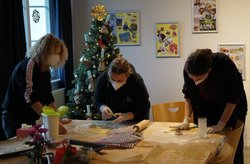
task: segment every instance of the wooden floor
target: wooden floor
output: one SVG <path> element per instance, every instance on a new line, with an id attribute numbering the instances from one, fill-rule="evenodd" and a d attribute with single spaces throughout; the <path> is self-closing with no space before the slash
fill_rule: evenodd
<path id="1" fill-rule="evenodd" d="M 250 147 L 244 147 L 244 163 L 246 164 L 250 164 Z"/>

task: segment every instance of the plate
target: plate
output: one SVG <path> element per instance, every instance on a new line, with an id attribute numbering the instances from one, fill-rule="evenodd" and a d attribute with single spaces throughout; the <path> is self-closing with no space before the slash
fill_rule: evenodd
<path id="1" fill-rule="evenodd" d="M 99 144 L 91 142 L 82 141 L 78 140 L 70 139 L 69 142 L 70 140 L 70 144 L 77 145 L 79 145 L 87 148 L 91 148 L 95 151 L 97 152 L 101 150 L 107 146 L 103 144 Z"/>

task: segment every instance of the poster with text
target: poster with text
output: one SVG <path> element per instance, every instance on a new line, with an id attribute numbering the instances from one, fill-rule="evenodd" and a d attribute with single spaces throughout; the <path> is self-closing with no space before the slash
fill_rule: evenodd
<path id="1" fill-rule="evenodd" d="M 230 57 L 231 59 L 235 64 L 242 76 L 243 80 L 245 80 L 246 73 L 245 70 L 245 44 L 241 43 L 235 43 L 237 44 L 231 43 L 221 43 L 223 44 L 219 44 L 219 51 L 222 53 L 224 53 Z"/>

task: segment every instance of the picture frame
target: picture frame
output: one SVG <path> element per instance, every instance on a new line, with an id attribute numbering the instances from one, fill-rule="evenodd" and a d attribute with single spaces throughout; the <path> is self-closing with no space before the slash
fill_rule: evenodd
<path id="1" fill-rule="evenodd" d="M 180 57 L 179 46 L 180 48 L 179 39 L 179 26 L 177 22 L 170 22 L 168 23 L 156 23 L 155 31 L 156 43 L 156 57 Z"/>
<path id="2" fill-rule="evenodd" d="M 192 33 L 218 33 L 218 1 L 220 0 L 192 0 Z"/>
<path id="3" fill-rule="evenodd" d="M 242 78 L 244 81 L 246 76 L 245 59 L 245 49 L 246 51 L 245 44 L 243 43 L 220 43 L 218 46 L 219 52 L 223 53 L 229 56 L 231 59 L 235 64 L 242 76 Z"/>
<path id="4" fill-rule="evenodd" d="M 129 10 L 127 11 L 113 11 L 109 12 L 110 17 L 109 19 L 109 23 L 112 28 L 113 28 L 112 32 L 117 38 L 117 43 L 116 41 L 115 45 L 140 45 L 140 15 L 139 11 L 135 10 Z"/>

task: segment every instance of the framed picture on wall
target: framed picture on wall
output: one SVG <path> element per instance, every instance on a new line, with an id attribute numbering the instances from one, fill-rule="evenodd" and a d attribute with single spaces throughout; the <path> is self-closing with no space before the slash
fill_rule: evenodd
<path id="1" fill-rule="evenodd" d="M 242 76 L 242 77 L 244 81 L 246 76 L 245 61 L 245 44 L 243 43 L 220 43 L 219 46 L 219 51 L 228 55 L 235 64 Z"/>
<path id="2" fill-rule="evenodd" d="M 157 57 L 180 57 L 179 48 L 179 28 L 178 23 L 174 22 L 172 23 L 156 23 L 155 38 L 156 36 L 156 51 Z"/>
<path id="3" fill-rule="evenodd" d="M 140 45 L 140 16 L 139 11 L 112 11 L 114 12 L 109 12 L 110 16 L 109 20 L 110 24 L 110 25 L 113 29 L 112 33 L 117 37 L 117 41 L 116 45 Z"/>
<path id="4" fill-rule="evenodd" d="M 214 33 L 218 32 L 218 0 L 192 0 L 192 32 L 195 33 Z"/>

